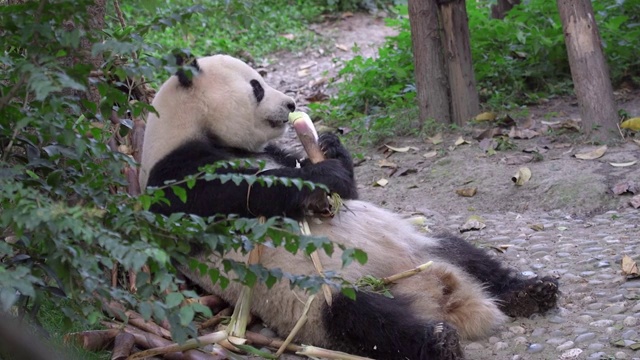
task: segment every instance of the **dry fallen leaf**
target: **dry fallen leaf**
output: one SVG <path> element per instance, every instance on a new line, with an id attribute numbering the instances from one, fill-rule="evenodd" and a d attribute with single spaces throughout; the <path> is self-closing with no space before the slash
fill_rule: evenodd
<path id="1" fill-rule="evenodd" d="M 346 46 L 342 44 L 335 44 L 335 47 L 340 50 L 345 52 L 349 51 L 349 48 Z"/>
<path id="2" fill-rule="evenodd" d="M 529 129 L 517 129 L 516 127 L 512 127 L 510 132 L 508 133 L 509 138 L 518 139 L 530 139 L 539 135 L 539 133 L 533 130 Z"/>
<path id="3" fill-rule="evenodd" d="M 588 160 L 593 160 L 602 157 L 607 150 L 607 145 L 604 145 L 592 151 L 586 153 L 582 153 L 576 154 L 574 156 L 579 159 Z"/>
<path id="4" fill-rule="evenodd" d="M 631 166 L 637 163 L 637 160 L 632 161 L 623 163 L 611 163 L 609 164 L 615 167 L 626 167 Z"/>
<path id="5" fill-rule="evenodd" d="M 381 178 L 383 179 L 380 179 L 374 183 L 374 186 L 378 186 L 383 187 L 387 185 L 389 181 L 387 179 Z"/>
<path id="6" fill-rule="evenodd" d="M 566 120 L 561 123 L 560 126 L 562 128 L 579 131 L 580 130 L 580 126 L 578 121 L 569 119 L 570 120 Z"/>
<path id="7" fill-rule="evenodd" d="M 620 124 L 620 128 L 625 129 L 629 129 L 635 131 L 639 131 L 640 129 L 640 117 L 633 117 L 635 118 L 631 118 L 624 121 Z"/>
<path id="8" fill-rule="evenodd" d="M 378 166 L 382 168 L 397 168 L 398 166 L 398 165 L 385 159 L 383 159 L 378 162 Z"/>
<path id="9" fill-rule="evenodd" d="M 428 152 L 424 154 L 423 153 L 423 157 L 427 158 L 431 158 L 437 156 L 437 151 L 433 150 L 433 151 Z"/>
<path id="10" fill-rule="evenodd" d="M 315 61 L 310 61 L 312 62 L 308 62 L 299 66 L 299 70 L 303 70 L 308 69 L 317 65 L 317 62 Z"/>
<path id="11" fill-rule="evenodd" d="M 528 181 L 529 181 L 532 175 L 530 169 L 526 167 L 521 167 L 517 172 L 512 178 L 512 180 L 515 184 L 516 185 L 521 186 Z"/>
<path id="12" fill-rule="evenodd" d="M 484 245 L 483 247 L 491 248 L 491 249 L 495 250 L 500 253 L 503 253 L 508 250 L 509 247 L 514 246 L 510 244 L 503 244 L 501 245 Z"/>
<path id="13" fill-rule="evenodd" d="M 483 151 L 487 152 L 491 150 L 493 150 L 497 148 L 498 144 L 494 139 L 487 138 L 480 140 L 479 146 Z"/>
<path id="14" fill-rule="evenodd" d="M 477 192 L 477 188 L 475 187 L 472 187 L 468 188 L 464 188 L 458 189 L 455 191 L 457 195 L 465 197 L 473 197 Z"/>
<path id="15" fill-rule="evenodd" d="M 548 150 L 543 147 L 542 147 L 537 146 L 537 145 L 530 148 L 527 148 L 523 149 L 523 152 L 528 153 L 535 153 L 542 154 L 547 152 Z"/>
<path id="16" fill-rule="evenodd" d="M 461 233 L 474 230 L 480 230 L 486 227 L 484 220 L 482 217 L 475 215 L 471 215 L 467 220 L 459 229 Z"/>
<path id="17" fill-rule="evenodd" d="M 287 33 L 289 34 L 283 34 L 280 36 L 288 40 L 292 40 L 296 37 L 295 36 L 294 34 Z"/>
<path id="18" fill-rule="evenodd" d="M 310 73 L 309 69 L 305 69 L 298 71 L 297 74 L 298 77 L 304 77 L 309 75 Z"/>
<path id="19" fill-rule="evenodd" d="M 388 145 L 385 144 L 386 147 L 391 150 L 395 152 L 408 152 L 413 147 L 400 147 L 402 148 L 395 147 Z"/>
<path id="20" fill-rule="evenodd" d="M 636 144 L 640 145 L 640 139 L 635 139 L 633 140 Z"/>
<path id="21" fill-rule="evenodd" d="M 470 144 L 466 139 L 465 141 L 461 135 L 455 142 L 454 145 L 457 146 L 464 144 Z"/>
<path id="22" fill-rule="evenodd" d="M 528 227 L 535 231 L 543 231 L 544 229 L 544 225 L 542 224 L 532 224 Z"/>
<path id="23" fill-rule="evenodd" d="M 517 124 L 513 118 L 508 114 L 507 113 L 504 117 L 496 120 L 495 123 L 499 126 L 503 128 L 508 128 L 517 126 Z"/>
<path id="24" fill-rule="evenodd" d="M 329 96 L 320 89 L 319 89 L 309 95 L 305 96 L 305 100 L 309 101 L 310 102 L 320 102 L 329 99 Z"/>
<path id="25" fill-rule="evenodd" d="M 442 135 L 441 133 L 438 133 L 432 137 L 427 138 L 432 142 L 433 145 L 436 145 L 442 143 L 443 140 Z"/>
<path id="26" fill-rule="evenodd" d="M 622 258 L 621 264 L 622 270 L 622 274 L 629 277 L 635 277 L 640 276 L 640 272 L 638 269 L 637 263 L 630 257 L 628 255 L 624 255 Z"/>
<path id="27" fill-rule="evenodd" d="M 526 155 L 522 154 L 524 155 L 515 155 L 507 156 L 503 159 L 507 165 L 520 165 L 531 162 L 535 159 L 533 155 Z"/>
<path id="28" fill-rule="evenodd" d="M 615 195 L 620 195 L 626 192 L 629 192 L 635 194 L 639 190 L 637 186 L 633 180 L 629 180 L 621 182 L 613 186 L 612 191 Z"/>
<path id="29" fill-rule="evenodd" d="M 503 129 L 496 127 L 494 128 L 486 129 L 475 137 L 476 140 L 479 140 L 492 138 L 496 136 L 503 135 Z"/>
<path id="30" fill-rule="evenodd" d="M 535 121 L 532 114 L 530 114 L 527 119 L 524 123 L 519 126 L 522 128 L 527 129 L 531 129 L 535 128 Z"/>
<path id="31" fill-rule="evenodd" d="M 479 114 L 475 117 L 476 122 L 477 121 L 491 121 L 495 120 L 497 116 L 495 113 L 491 112 L 484 112 Z"/>
<path id="32" fill-rule="evenodd" d="M 417 173 L 417 169 L 415 168 L 408 168 L 401 170 L 398 174 L 398 176 L 405 176 L 411 174 Z"/>

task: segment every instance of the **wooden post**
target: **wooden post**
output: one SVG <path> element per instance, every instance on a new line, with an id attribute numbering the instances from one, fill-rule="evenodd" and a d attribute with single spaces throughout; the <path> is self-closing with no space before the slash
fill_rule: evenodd
<path id="1" fill-rule="evenodd" d="M 448 79 L 444 66 L 443 49 L 436 0 L 409 0 L 408 4 L 415 72 L 416 88 L 421 128 L 427 119 L 432 119 L 437 122 L 447 124 L 451 122 Z"/>
<path id="2" fill-rule="evenodd" d="M 448 65 L 452 107 L 452 119 L 455 124 L 463 125 L 470 119 L 474 117 L 480 112 L 479 97 L 472 65 L 468 19 L 464 0 L 456 0 L 444 1 L 440 0 L 440 5 L 445 43 L 445 60 Z"/>
<path id="3" fill-rule="evenodd" d="M 597 25 L 594 19 L 593 9 L 590 0 L 558 0 L 557 3 L 563 28 L 575 93 L 578 100 L 584 131 L 595 140 L 604 141 L 612 138 L 612 134 L 617 132 L 618 117 L 613 96 L 613 92 L 607 64 L 602 50 L 601 41 Z"/>

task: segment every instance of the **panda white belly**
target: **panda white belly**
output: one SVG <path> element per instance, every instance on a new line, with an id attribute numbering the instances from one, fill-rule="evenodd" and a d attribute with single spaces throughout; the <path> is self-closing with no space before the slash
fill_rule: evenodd
<path id="1" fill-rule="evenodd" d="M 410 297 L 411 313 L 426 321 L 440 320 L 453 324 L 463 338 L 475 338 L 488 335 L 495 327 L 504 321 L 506 317 L 483 291 L 480 284 L 459 269 L 430 254 L 429 249 L 438 245 L 438 240 L 421 234 L 397 215 L 363 201 L 351 200 L 345 202 L 345 208 L 332 219 L 324 219 L 319 223 L 312 219 L 308 222 L 313 236 L 327 236 L 332 241 L 343 245 L 347 248 L 361 248 L 368 253 L 368 262 L 364 265 L 353 263 L 342 270 L 341 250 L 337 247 L 330 258 L 320 250 L 321 263 L 325 269 L 337 271 L 347 280 L 352 282 L 365 275 L 384 277 L 408 270 L 428 261 L 434 261 L 433 265 L 420 274 L 401 280 L 391 288 L 392 295 Z M 291 330 L 301 314 L 308 295 L 298 289 L 291 290 L 287 281 L 281 281 L 269 290 L 262 284 L 255 285 L 252 311 L 281 336 L 286 336 Z M 268 268 L 279 268 L 291 274 L 317 274 L 310 259 L 301 253 L 293 255 L 282 249 L 266 248 L 262 255 L 261 264 Z M 323 313 L 325 305 L 324 296 L 319 292 L 308 314 L 309 320 L 297 336 L 297 342 L 319 346 L 333 346 L 324 327 Z M 233 304 L 239 295 L 241 286 L 233 282 L 224 290 L 212 285 L 208 277 L 200 277 L 187 273 L 192 279 L 209 292 L 217 294 Z M 212 267 L 220 265 L 220 258 L 211 255 L 208 259 Z M 244 261 L 246 257 L 232 253 L 233 260 Z M 388 306 L 394 306 L 391 298 Z"/>

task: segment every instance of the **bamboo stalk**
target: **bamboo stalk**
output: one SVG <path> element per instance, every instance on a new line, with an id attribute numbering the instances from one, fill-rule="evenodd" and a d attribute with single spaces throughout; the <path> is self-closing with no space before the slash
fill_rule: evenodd
<path id="1" fill-rule="evenodd" d="M 125 332 L 120 332 L 115 338 L 111 360 L 125 360 L 131 353 L 133 349 L 135 342 L 135 338 L 132 334 Z"/>
<path id="2" fill-rule="evenodd" d="M 149 333 L 133 326 L 120 323 L 118 323 L 103 321 L 102 324 L 108 328 L 122 330 L 133 335 L 134 336 L 136 345 L 143 349 L 155 348 L 170 345 L 172 342 L 154 334 Z M 164 358 L 168 360 L 183 360 L 185 354 L 177 352 L 178 353 L 169 353 L 164 355 Z"/>
<path id="3" fill-rule="evenodd" d="M 126 321 L 130 324 L 158 336 L 168 339 L 172 338 L 170 331 L 164 328 L 153 322 L 144 320 L 144 318 L 138 313 L 132 310 L 125 311 L 125 313 L 128 317 Z"/>
<path id="4" fill-rule="evenodd" d="M 214 316 L 204 322 L 200 324 L 199 329 L 204 329 L 217 326 L 219 324 L 227 317 L 231 316 L 234 310 L 230 307 L 228 307 L 222 310 Z"/>
<path id="5" fill-rule="evenodd" d="M 262 335 L 263 334 L 247 331 L 245 335 L 250 344 L 256 346 L 263 347 L 267 347 L 275 349 L 279 349 L 283 346 L 284 342 L 283 340 L 275 339 Z M 285 347 L 286 351 L 290 352 L 294 352 L 301 351 L 302 347 L 298 345 L 289 343 Z"/>
<path id="6" fill-rule="evenodd" d="M 409 277 L 417 274 L 423 271 L 427 268 L 432 265 L 433 261 L 430 261 L 426 263 L 418 266 L 412 269 L 386 277 L 381 279 L 384 284 L 386 285 L 392 283 L 401 279 Z"/>
<path id="7" fill-rule="evenodd" d="M 323 271 L 323 267 L 317 249 L 310 254 L 310 256 L 314 267 L 318 273 L 324 277 Z M 332 305 L 332 295 L 330 287 L 326 284 L 322 284 L 322 288 L 326 303 L 330 306 Z M 304 218 L 300 223 L 303 235 L 312 235 L 307 221 Z"/>
<path id="8" fill-rule="evenodd" d="M 126 310 L 120 303 L 113 301 L 103 302 L 103 308 L 109 313 L 115 316 L 119 320 L 123 322 L 128 323 L 150 333 L 167 339 L 171 339 L 171 334 L 169 330 L 160 326 L 156 323 L 144 320 L 142 315 L 132 310 Z"/>
<path id="9" fill-rule="evenodd" d="M 307 345 L 303 345 L 301 351 L 295 353 L 299 355 L 304 355 L 313 358 L 321 358 L 343 360 L 374 360 L 369 358 L 349 354 L 344 352 L 334 351 L 322 348 Z"/>
<path id="10" fill-rule="evenodd" d="M 235 305 L 233 313 L 228 327 L 229 335 L 235 337 L 244 338 L 246 330 L 250 317 L 250 309 L 253 292 L 253 288 L 248 286 L 243 286 L 238 299 Z M 250 265 L 259 263 L 264 247 L 262 244 L 258 244 L 255 248 L 250 251 L 247 264 Z M 264 221 L 263 216 L 260 221 Z"/>
<path id="11" fill-rule="evenodd" d="M 114 263 L 112 268 L 111 271 L 111 283 L 112 287 L 116 287 L 117 286 L 118 274 L 118 268 L 119 264 L 118 263 Z"/>
<path id="12" fill-rule="evenodd" d="M 93 330 L 71 333 L 65 335 L 62 341 L 66 344 L 74 343 L 86 350 L 93 351 L 101 350 L 107 348 L 113 341 L 120 331 L 116 329 L 111 329 L 107 330 Z"/>
<path id="13" fill-rule="evenodd" d="M 308 298 L 304 308 L 302 314 L 289 334 L 280 347 L 276 353 L 276 357 L 279 357 L 285 350 L 289 344 L 297 334 L 302 327 L 307 321 L 307 314 L 312 303 L 315 298 L 315 294 Z"/>
<path id="14" fill-rule="evenodd" d="M 180 352 L 193 349 L 207 345 L 214 344 L 227 339 L 228 335 L 226 330 L 216 332 L 201 336 L 197 338 L 188 340 L 183 344 L 174 343 L 166 346 L 149 349 L 129 356 L 128 360 L 139 360 L 148 357 L 170 353 Z"/>
<path id="15" fill-rule="evenodd" d="M 310 161 L 315 164 L 325 160 L 324 154 L 317 141 L 317 135 L 313 123 L 307 114 L 302 112 L 295 112 L 290 115 L 290 120 L 298 137 L 304 148 Z M 310 256 L 316 271 L 321 275 L 323 275 L 323 267 L 318 254 L 317 250 L 310 254 Z M 330 307 L 332 303 L 332 296 L 330 287 L 326 284 L 322 284 L 322 288 L 326 302 Z M 312 235 L 307 221 L 304 218 L 300 223 L 303 235 Z M 327 210 L 331 213 L 331 208 Z"/>

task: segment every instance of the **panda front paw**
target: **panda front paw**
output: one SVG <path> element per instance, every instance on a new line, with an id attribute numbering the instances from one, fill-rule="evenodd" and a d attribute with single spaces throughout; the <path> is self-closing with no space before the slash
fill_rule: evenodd
<path id="1" fill-rule="evenodd" d="M 324 154 L 327 159 L 335 159 L 340 160 L 345 168 L 352 172 L 353 172 L 353 163 L 352 158 L 348 150 L 342 145 L 340 140 L 336 134 L 330 133 L 323 133 L 319 138 L 319 143 L 320 147 Z"/>
<path id="2" fill-rule="evenodd" d="M 347 169 L 341 161 L 337 159 L 328 159 L 318 163 L 308 165 L 302 168 L 305 175 L 302 177 L 306 180 L 325 185 L 331 193 L 337 193 L 344 199 L 353 199 L 357 198 L 357 192 L 352 169 Z"/>

